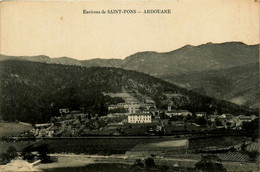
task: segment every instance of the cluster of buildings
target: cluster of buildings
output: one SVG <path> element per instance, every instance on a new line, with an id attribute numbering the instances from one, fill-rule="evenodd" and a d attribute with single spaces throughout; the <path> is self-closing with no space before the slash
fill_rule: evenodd
<path id="1" fill-rule="evenodd" d="M 150 99 L 146 99 L 144 103 L 134 102 L 130 102 L 114 104 L 108 106 L 108 111 L 120 109 L 124 109 L 126 113 L 139 113 L 143 111 L 144 110 L 149 110 L 156 109 L 156 106 L 154 101 Z"/>
<path id="2" fill-rule="evenodd" d="M 209 115 L 207 118 L 209 121 L 216 124 L 217 128 L 230 128 L 241 129 L 243 123 L 246 122 L 250 122 L 257 118 L 256 117 L 255 115 L 247 116 L 243 115 L 235 116 L 231 114 L 227 113 L 220 115 Z"/>
<path id="3" fill-rule="evenodd" d="M 116 125 L 122 125 L 122 127 L 125 123 L 132 124 L 147 124 L 161 122 L 161 124 L 167 124 L 175 122 L 174 125 L 178 126 L 178 122 L 183 122 L 183 119 L 189 119 L 185 117 L 190 116 L 191 124 L 196 124 L 196 126 L 201 126 L 194 122 L 198 119 L 203 118 L 208 124 L 213 125 L 217 128 L 226 128 L 241 129 L 243 122 L 249 122 L 257 118 L 255 115 L 249 116 L 241 115 L 237 116 L 227 113 L 220 115 L 207 115 L 206 112 L 197 112 L 194 114 L 186 110 L 172 110 L 170 105 L 166 111 L 160 111 L 155 108 L 155 105 L 150 104 L 150 108 L 139 108 L 142 107 L 139 103 L 134 103 L 132 102 L 128 104 L 118 104 L 117 107 L 124 108 L 128 108 L 127 113 L 117 114 L 121 118 L 111 118 L 108 116 L 104 117 L 104 120 L 101 116 L 100 120 L 96 120 L 96 117 L 91 115 L 77 112 L 70 111 L 66 108 L 60 109 L 62 116 L 58 117 L 54 117 L 51 119 L 51 123 L 39 124 L 35 124 L 34 128 L 30 130 L 30 133 L 37 138 L 48 137 L 53 137 L 61 135 L 66 136 L 79 136 L 92 130 L 98 130 L 102 128 L 106 125 L 110 127 Z M 123 119 L 124 116 L 124 121 L 114 121 L 117 119 Z M 102 120 L 104 124 L 100 124 Z M 111 109 L 115 106 L 110 106 Z"/>
<path id="4" fill-rule="evenodd" d="M 50 129 L 53 126 L 49 123 L 45 123 L 47 124 L 36 124 L 35 127 L 30 130 L 30 131 L 33 135 L 34 136 L 37 138 L 38 136 L 39 138 L 46 137 L 53 137 L 54 131 Z"/>
<path id="5" fill-rule="evenodd" d="M 180 116 L 187 117 L 188 115 L 192 116 L 192 113 L 186 110 L 172 110 L 170 105 L 169 104 L 168 109 L 165 113 L 166 115 L 167 116 L 171 118 L 174 116 Z"/>
<path id="6" fill-rule="evenodd" d="M 153 100 L 147 99 L 144 103 L 132 102 L 121 103 L 109 105 L 107 110 L 111 112 L 108 116 L 109 117 L 126 116 L 125 122 L 132 124 L 151 123 L 155 120 L 162 120 L 161 117 L 162 112 L 165 116 L 164 119 L 170 119 L 174 117 L 183 117 L 179 119 L 189 117 L 187 116 L 198 118 L 203 118 L 212 124 L 216 125 L 217 128 L 234 128 L 238 129 L 241 128 L 243 122 L 249 122 L 255 119 L 257 116 L 248 116 L 242 115 L 238 116 L 234 116 L 231 114 L 213 115 L 209 115 L 205 112 L 197 112 L 193 115 L 192 113 L 187 110 L 176 110 L 171 108 L 171 104 L 168 105 L 168 109 L 163 111 L 156 110 L 156 105 Z M 70 112 L 68 108 L 64 108 L 60 110 L 60 114 L 66 114 L 67 118 L 72 118 L 70 115 L 76 116 Z M 117 113 L 117 109 L 124 109 L 124 112 Z M 81 119 L 86 117 L 81 116 Z"/>
<path id="7" fill-rule="evenodd" d="M 228 128 L 241 129 L 243 122 L 249 122 L 257 118 L 255 115 L 247 116 L 243 115 L 235 116 L 231 114 L 227 113 L 220 115 L 209 115 L 208 116 L 206 112 L 196 112 L 195 114 L 195 118 L 204 118 L 204 119 L 212 124 L 218 128 Z M 151 120 L 155 119 L 159 119 L 161 118 L 160 114 L 161 112 L 157 110 L 154 109 L 150 110 L 144 110 L 140 112 L 138 112 L 133 108 L 127 116 L 127 122 L 130 123 L 150 123 L 154 122 Z M 168 105 L 168 110 L 163 112 L 168 120 L 174 117 L 180 117 L 185 118 L 189 116 L 192 118 L 193 114 L 187 110 L 172 110 L 170 105 L 169 107 Z"/>

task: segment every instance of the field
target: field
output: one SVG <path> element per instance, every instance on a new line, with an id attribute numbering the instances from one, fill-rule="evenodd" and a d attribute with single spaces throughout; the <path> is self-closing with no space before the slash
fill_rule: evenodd
<path id="1" fill-rule="evenodd" d="M 192 139 L 189 140 L 189 148 L 193 149 L 200 148 L 212 147 L 216 147 L 220 148 L 227 147 L 240 143 L 246 138 L 238 136 L 236 137 L 212 137 L 208 138 Z"/>
<path id="2" fill-rule="evenodd" d="M 36 141 L 12 141 L 4 142 L 6 141 L 1 141 L 0 144 L 0 153 L 6 152 L 9 146 L 13 146 L 18 150 L 16 151 L 20 151 L 27 146 L 34 143 Z"/>
<path id="3" fill-rule="evenodd" d="M 134 171 L 148 171 L 148 170 L 139 168 L 140 169 L 135 169 L 132 167 L 133 161 L 130 163 L 122 163 L 122 164 L 110 161 L 111 160 L 107 159 L 109 161 L 106 163 L 102 162 L 79 167 L 67 167 L 59 168 L 47 169 L 43 169 L 43 171 L 49 172 L 58 171 L 56 172 L 77 171 L 90 171 L 88 172 L 98 171 L 102 172 L 103 171 L 112 171 L 110 172 L 119 171 L 131 172 Z M 168 171 L 195 171 L 194 167 L 195 163 L 199 160 L 193 160 L 195 159 L 190 160 L 180 159 L 179 160 L 175 159 L 159 159 L 155 158 L 155 164 L 160 167 L 160 166 L 164 165 L 168 166 Z M 227 169 L 228 172 L 236 172 L 259 171 L 259 169 L 256 164 L 249 163 L 245 163 L 227 162 L 222 162 L 223 166 Z M 161 171 L 163 170 L 159 168 L 155 169 L 157 168 L 153 169 L 150 169 L 149 171 Z"/>
<path id="4" fill-rule="evenodd" d="M 30 130 L 32 127 L 27 125 L 13 122 L 0 122 L 0 138 L 4 136 L 6 137 L 11 136 L 17 136 L 26 131 Z"/>
<path id="5" fill-rule="evenodd" d="M 154 156 L 156 164 L 161 165 L 169 165 L 171 169 L 175 163 L 182 167 L 186 167 L 193 168 L 195 163 L 201 159 L 202 154 L 186 154 L 186 150 L 187 140 L 184 139 L 180 140 L 176 140 L 172 137 L 158 137 L 152 136 L 150 137 L 129 137 L 125 138 L 121 137 L 98 137 L 76 138 L 71 138 L 49 139 L 38 140 L 34 144 L 36 146 L 43 143 L 49 144 L 51 148 L 51 153 L 64 153 L 87 154 L 104 155 L 105 160 L 109 163 L 113 163 L 111 158 L 114 156 L 106 156 L 112 154 L 122 154 L 126 153 L 124 156 L 131 158 L 131 164 L 137 158 L 151 157 L 152 153 L 157 156 Z M 226 153 L 221 153 L 215 154 L 221 159 L 224 166 L 229 170 L 236 170 L 247 171 L 251 171 L 251 169 L 256 169 L 256 163 L 249 163 L 249 157 L 245 154 L 238 152 L 230 152 Z M 243 140 L 243 137 L 215 137 L 211 138 L 191 139 L 190 144 L 204 144 L 196 147 L 207 146 L 214 146 L 218 145 L 223 146 L 227 146 Z M 80 167 L 62 168 L 57 170 L 66 170 L 70 171 L 77 170 L 84 170 L 86 171 L 90 168 L 89 167 Z M 254 151 L 257 146 L 258 142 L 254 142 L 247 147 Z M 21 147 L 29 143 L 20 141 L 12 144 L 21 143 Z M 124 163 L 126 160 L 119 161 Z M 84 156 L 82 155 L 74 155 L 77 156 Z M 52 171 L 51 169 L 45 171 Z M 97 163 L 103 163 L 101 161 Z M 29 142 L 33 143 L 33 141 Z M 122 155 L 115 155 L 120 156 Z"/>
<path id="6" fill-rule="evenodd" d="M 166 125 L 164 126 L 167 132 L 172 133 L 178 132 L 185 131 L 185 127 L 180 125 L 178 126 L 179 125 L 175 125 L 171 124 L 173 125 Z M 192 125 L 188 123 L 187 122 L 186 131 L 190 132 L 188 131 L 204 131 L 208 129 L 205 127 L 201 127 L 200 125 L 200 127 Z"/>
<path id="7" fill-rule="evenodd" d="M 258 141 L 253 142 L 246 147 L 246 150 L 249 151 L 256 151 L 260 152 L 260 139 L 256 140 Z"/>
<path id="8" fill-rule="evenodd" d="M 222 161 L 226 161 L 239 162 L 249 162 L 249 156 L 246 154 L 245 154 L 238 152 L 229 152 L 227 153 L 220 154 L 216 154 Z"/>
<path id="9" fill-rule="evenodd" d="M 108 138 L 110 137 L 104 138 L 89 137 L 87 138 L 73 138 L 69 139 L 65 138 L 53 139 L 46 139 L 39 141 L 36 145 L 45 143 L 50 145 L 51 148 L 53 153 L 73 153 L 80 154 L 78 153 L 93 154 L 105 155 L 118 154 L 123 154 L 127 151 L 132 149 L 135 146 L 139 144 L 154 143 L 162 141 L 167 141 L 173 139 L 169 137 L 162 138 L 158 137 L 153 137 L 125 138 Z"/>
<path id="10" fill-rule="evenodd" d="M 163 141 L 156 143 L 140 144 L 134 147 L 132 150 L 133 151 L 165 151 L 167 152 L 173 150 L 178 150 L 187 148 L 188 142 L 187 138 L 182 140 L 179 140 Z"/>
<path id="11" fill-rule="evenodd" d="M 42 170 L 45 172 L 67 172 L 79 172 L 77 171 L 84 172 L 92 172 L 96 171 L 101 172 L 122 172 L 120 171 L 129 172 L 147 172 L 148 170 L 144 168 L 133 167 L 131 163 L 131 165 L 129 164 L 111 163 L 102 163 L 98 164 L 92 164 L 82 167 L 70 167 L 64 168 L 48 169 Z M 167 169 L 164 167 L 159 166 L 155 166 L 155 167 L 149 169 L 149 171 L 155 172 L 166 171 L 196 171 L 192 168 L 172 167 L 168 167 Z"/>
<path id="12" fill-rule="evenodd" d="M 121 164 L 92 164 L 82 167 L 67 167 L 51 169 L 46 169 L 42 171 L 47 172 L 76 172 L 80 171 L 89 172 L 97 171 L 101 172 L 106 171 L 118 171 L 133 172 L 134 170 L 135 169 L 131 169 L 131 165 Z"/>

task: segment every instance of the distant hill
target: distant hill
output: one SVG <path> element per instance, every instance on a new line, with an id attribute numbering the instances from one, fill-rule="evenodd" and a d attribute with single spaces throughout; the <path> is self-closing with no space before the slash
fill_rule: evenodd
<path id="1" fill-rule="evenodd" d="M 217 100 L 206 96 L 202 96 L 198 94 L 149 75 L 137 72 L 117 68 L 97 67 L 85 68 L 87 67 L 56 64 L 49 64 L 36 62 L 9 60 L 0 62 L 0 82 L 1 86 L 0 95 L 0 114 L 2 119 L 11 121 L 18 120 L 26 122 L 45 122 L 49 120 L 50 116 L 58 114 L 58 109 L 67 107 L 76 109 L 81 106 L 86 107 L 89 113 L 102 115 L 106 115 L 108 105 L 114 103 L 122 102 L 121 98 L 112 98 L 102 93 L 110 93 L 127 92 L 135 96 L 144 95 L 151 97 L 156 103 L 159 108 L 164 107 L 167 102 L 166 94 L 173 94 L 179 96 L 171 97 L 175 109 L 186 109 L 192 112 L 201 111 L 205 111 L 209 114 L 217 111 L 219 113 L 229 112 L 235 115 L 257 113 L 252 111 L 250 112 L 242 106 L 240 107 L 227 101 Z"/>
<path id="2" fill-rule="evenodd" d="M 78 60 L 66 57 L 56 58 L 50 58 L 47 56 L 39 55 L 41 56 L 10 56 L 0 55 L 0 60 L 15 59 L 20 59 L 38 62 L 72 65 L 77 65 L 89 67 L 114 67 L 126 69 L 130 70 L 134 70 L 156 76 L 171 74 L 181 74 L 192 71 L 204 71 L 218 69 L 225 69 L 246 64 L 258 62 L 259 54 L 259 45 L 247 45 L 243 43 L 239 42 L 228 42 L 217 44 L 209 43 L 197 46 L 188 45 L 176 50 L 169 52 L 164 53 L 150 52 L 141 52 L 131 55 L 127 57 L 123 60 L 119 59 L 100 59 L 82 60 Z"/>
<path id="3" fill-rule="evenodd" d="M 254 63 L 231 68 L 219 70 L 214 70 L 198 72 L 189 72 L 185 74 L 171 74 L 162 76 L 162 79 L 173 83 L 177 85 L 194 91 L 200 94 L 209 96 L 230 101 L 237 104 L 249 106 L 251 108 L 258 108 L 260 103 L 259 80 L 259 63 Z"/>
<path id="4" fill-rule="evenodd" d="M 165 53 L 145 52 L 137 53 L 126 58 L 125 58 L 124 62 L 120 68 L 135 70 L 153 75 L 158 76 L 169 74 L 179 74 L 188 72 L 193 71 L 204 71 L 218 69 L 225 69 L 250 63 L 258 62 L 259 54 L 259 45 L 250 45 L 250 46 L 240 42 L 227 42 L 229 43 L 214 44 L 210 43 L 198 46 L 194 46 L 188 45 L 174 51 Z"/>
<path id="5" fill-rule="evenodd" d="M 72 58 L 67 57 L 51 58 L 47 56 L 43 55 L 33 56 L 14 56 L 0 55 L 0 61 L 11 60 L 25 60 L 35 62 L 51 63 L 56 64 L 73 65 L 82 65 L 80 61 Z"/>
<path id="6" fill-rule="evenodd" d="M 90 60 L 85 60 L 81 61 L 81 65 L 87 67 L 118 67 L 118 68 L 122 65 L 123 61 L 124 60 L 118 59 L 92 59 Z"/>
<path id="7" fill-rule="evenodd" d="M 224 99 L 241 105 L 245 105 L 252 108 L 259 107 L 259 102 L 255 96 L 258 89 L 256 89 L 256 71 L 256 64 L 253 69 L 249 67 L 233 68 L 259 62 L 259 45 L 249 45 L 239 42 L 228 42 L 216 44 L 211 43 L 195 46 L 187 45 L 179 49 L 169 52 L 164 53 L 150 52 L 141 52 L 128 56 L 124 60 L 118 59 L 102 59 L 78 60 L 66 57 L 56 58 L 50 58 L 47 56 L 42 55 L 38 56 L 10 56 L 0 55 L 0 61 L 11 60 L 9 59 L 22 60 L 26 60 L 35 62 L 39 62 L 69 65 L 73 65 L 89 67 L 112 67 L 138 71 L 169 81 L 185 88 L 191 89 L 201 94 L 206 95 L 220 99 Z M 240 75 L 244 75 L 248 81 L 239 78 Z M 220 72 L 224 69 L 231 69 L 226 71 Z"/>

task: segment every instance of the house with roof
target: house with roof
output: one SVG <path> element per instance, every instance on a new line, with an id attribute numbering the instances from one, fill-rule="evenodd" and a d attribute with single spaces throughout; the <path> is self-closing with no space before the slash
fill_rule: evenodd
<path id="1" fill-rule="evenodd" d="M 128 111 L 130 114 L 134 113 L 138 113 L 140 110 L 140 104 L 137 102 L 131 102 L 128 106 Z"/>
<path id="2" fill-rule="evenodd" d="M 166 116 L 170 117 L 171 118 L 174 116 L 180 116 L 187 117 L 188 115 L 192 115 L 192 113 L 186 110 L 173 110 L 165 112 Z"/>
<path id="3" fill-rule="evenodd" d="M 108 110 L 110 110 L 117 109 L 119 107 L 116 105 L 112 104 L 108 106 Z"/>
<path id="4" fill-rule="evenodd" d="M 237 118 L 242 122 L 250 122 L 255 119 L 256 119 L 256 116 L 255 115 L 247 116 L 243 115 L 239 115 Z"/>
<path id="5" fill-rule="evenodd" d="M 169 103 L 168 108 L 169 109 L 165 112 L 166 116 L 170 117 L 171 118 L 174 116 L 181 116 L 185 117 L 189 115 L 192 115 L 192 113 L 186 110 L 172 110 L 171 107 L 171 103 Z"/>
<path id="6" fill-rule="evenodd" d="M 59 108 L 59 113 L 62 115 L 68 114 L 70 112 L 69 108 L 61 108 L 60 110 Z"/>
<path id="7" fill-rule="evenodd" d="M 195 115 L 197 117 L 205 117 L 207 115 L 206 112 L 196 112 Z"/>
<path id="8" fill-rule="evenodd" d="M 108 106 L 108 110 L 112 111 L 111 110 L 121 109 L 125 109 L 125 112 L 131 113 L 135 113 L 138 112 L 139 108 L 140 108 L 140 104 L 137 102 L 133 102 L 129 103 L 124 103 L 112 104 Z"/>
<path id="9" fill-rule="evenodd" d="M 154 100 L 149 99 L 145 99 L 145 106 L 148 110 L 151 109 L 156 109 L 156 105 Z"/>
<path id="10" fill-rule="evenodd" d="M 187 110 L 178 110 L 180 111 L 182 116 L 186 117 L 190 115 L 191 117 L 192 115 L 192 113 Z"/>
<path id="11" fill-rule="evenodd" d="M 216 122 L 216 121 L 219 117 L 219 115 L 212 115 L 212 113 L 209 117 L 209 121 L 212 122 Z"/>
<path id="12" fill-rule="evenodd" d="M 237 118 L 231 114 L 230 113 L 226 113 L 221 115 L 217 118 L 223 125 L 224 126 L 226 127 L 224 128 L 239 128 L 242 124 L 242 122 Z"/>

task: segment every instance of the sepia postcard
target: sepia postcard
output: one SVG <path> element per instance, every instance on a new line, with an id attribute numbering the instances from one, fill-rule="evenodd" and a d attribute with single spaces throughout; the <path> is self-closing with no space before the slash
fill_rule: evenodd
<path id="1" fill-rule="evenodd" d="M 88 1 L 19 1 L 0 1 L 0 171 L 18 171 L 69 172 L 73 171 L 88 172 L 113 172 L 117 171 L 132 172 L 173 172 L 211 172 L 243 172 L 260 171 L 259 109 L 260 105 L 259 78 L 260 10 L 260 0 L 169 0 L 155 1 L 151 0 L 111 1 L 92 0 Z"/>

